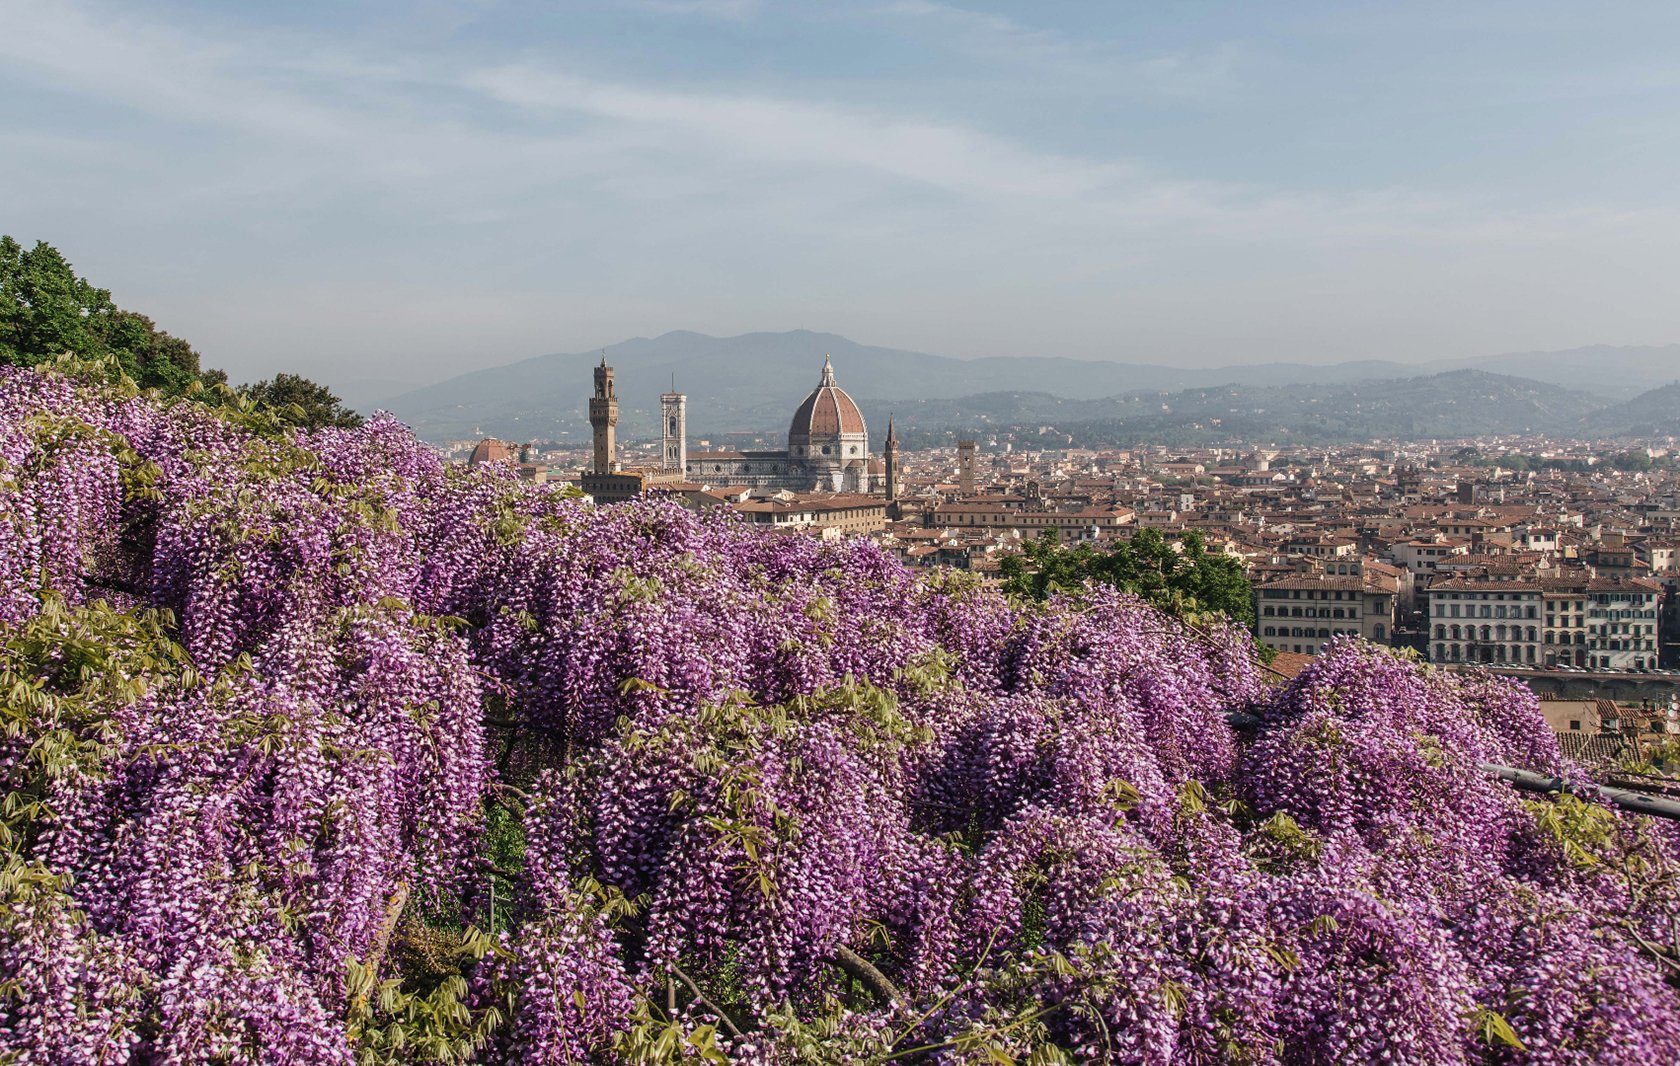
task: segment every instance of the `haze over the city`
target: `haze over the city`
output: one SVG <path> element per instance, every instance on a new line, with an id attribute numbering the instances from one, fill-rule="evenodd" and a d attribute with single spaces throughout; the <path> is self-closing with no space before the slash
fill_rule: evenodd
<path id="1" fill-rule="evenodd" d="M 633 0 L 571 3 L 249 4 L 0 1 L 0 232 L 55 244 L 78 268 L 243 381 L 290 369 L 324 379 L 421 384 L 472 369 L 688 328 L 718 335 L 802 327 L 951 356 L 1054 355 L 1206 367 L 1267 361 L 1442 360 L 1507 351 L 1680 341 L 1680 219 L 1673 178 L 1680 159 L 1680 69 L 1671 62 L 1680 9 L 1668 4 L 956 4 L 920 0 L 832 5 L 749 0 Z"/>

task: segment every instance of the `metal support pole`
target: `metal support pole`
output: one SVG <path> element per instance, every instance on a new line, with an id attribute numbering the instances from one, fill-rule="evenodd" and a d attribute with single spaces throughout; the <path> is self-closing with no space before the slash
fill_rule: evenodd
<path id="1" fill-rule="evenodd" d="M 1579 786 L 1560 778 L 1489 763 L 1481 763 L 1478 768 L 1493 775 L 1520 790 L 1541 793 L 1590 794 L 1595 790 L 1593 786 Z M 1680 820 L 1680 800 L 1620 788 L 1597 786 L 1596 792 L 1619 807 L 1632 812 Z"/>

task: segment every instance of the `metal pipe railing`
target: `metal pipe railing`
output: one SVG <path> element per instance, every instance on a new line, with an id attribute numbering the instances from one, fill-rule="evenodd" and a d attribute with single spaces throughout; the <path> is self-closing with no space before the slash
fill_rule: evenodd
<path id="1" fill-rule="evenodd" d="M 1621 808 L 1632 812 L 1673 819 L 1680 819 L 1680 800 L 1609 786 L 1576 785 L 1562 778 L 1489 763 L 1480 763 L 1478 768 L 1523 791 L 1552 794 L 1590 795 L 1596 793 Z"/>

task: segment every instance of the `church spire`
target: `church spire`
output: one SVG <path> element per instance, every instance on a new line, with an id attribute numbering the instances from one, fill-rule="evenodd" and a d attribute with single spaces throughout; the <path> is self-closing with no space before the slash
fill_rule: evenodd
<path id="1" fill-rule="evenodd" d="M 899 445 L 896 435 L 893 416 L 889 414 L 889 424 L 883 451 L 884 464 L 885 496 L 889 504 L 895 502 L 898 496 L 899 466 Z"/>
<path id="2" fill-rule="evenodd" d="M 835 387 L 836 383 L 833 372 L 829 355 L 825 353 L 825 359 L 819 388 L 828 387 Z"/>

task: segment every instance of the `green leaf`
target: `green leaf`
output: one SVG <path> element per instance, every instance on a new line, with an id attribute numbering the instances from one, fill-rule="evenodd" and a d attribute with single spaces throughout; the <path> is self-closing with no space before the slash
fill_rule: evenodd
<path id="1" fill-rule="evenodd" d="M 1482 1041 L 1490 1046 L 1504 1045 L 1519 1051 L 1526 1051 L 1527 1049 L 1507 1020 L 1499 1013 L 1484 1006 L 1478 1008 L 1475 1017 L 1475 1027 Z"/>

